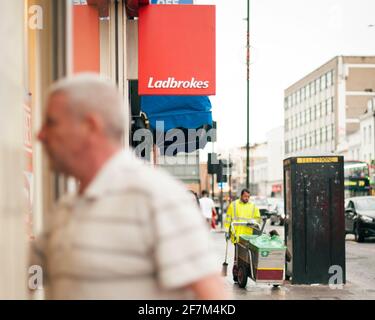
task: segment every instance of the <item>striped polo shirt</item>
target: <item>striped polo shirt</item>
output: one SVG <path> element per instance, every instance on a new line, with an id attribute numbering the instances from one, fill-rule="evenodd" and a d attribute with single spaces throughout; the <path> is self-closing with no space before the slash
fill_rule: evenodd
<path id="1" fill-rule="evenodd" d="M 46 299 L 177 299 L 194 298 L 186 286 L 204 277 L 218 272 L 220 268 L 216 263 L 208 232 L 198 208 L 182 183 L 176 181 L 165 172 L 143 164 L 140 160 L 136 159 L 130 151 L 121 151 L 106 163 L 82 196 L 65 197 L 61 200 L 52 214 L 47 231 L 34 243 L 32 264 L 42 266 L 45 278 Z"/>

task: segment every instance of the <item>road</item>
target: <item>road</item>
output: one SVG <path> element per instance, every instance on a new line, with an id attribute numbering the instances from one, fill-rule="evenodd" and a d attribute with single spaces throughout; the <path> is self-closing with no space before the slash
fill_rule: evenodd
<path id="1" fill-rule="evenodd" d="M 363 243 L 358 243 L 354 241 L 354 236 L 348 235 L 346 239 L 346 272 L 347 282 L 342 289 L 332 289 L 328 286 L 324 285 L 292 285 L 287 282 L 281 288 L 273 288 L 272 286 L 261 284 L 256 284 L 249 279 L 246 289 L 241 289 L 232 280 L 231 270 L 233 259 L 233 245 L 229 249 L 228 262 L 229 264 L 227 277 L 224 278 L 226 289 L 232 294 L 235 299 L 248 300 L 246 299 L 265 300 L 338 300 L 375 299 L 375 238 L 368 239 Z M 218 265 L 220 265 L 220 270 L 224 260 L 225 250 L 225 245 L 224 234 L 221 232 L 212 232 L 213 244 L 218 257 Z M 265 230 L 267 232 L 275 228 L 283 238 L 284 228 L 279 226 L 271 226 L 267 224 Z"/>

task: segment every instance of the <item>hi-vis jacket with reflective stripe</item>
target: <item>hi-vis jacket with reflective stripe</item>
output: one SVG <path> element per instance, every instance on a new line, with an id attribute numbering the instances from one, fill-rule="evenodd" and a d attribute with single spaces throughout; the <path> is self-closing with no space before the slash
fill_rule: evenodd
<path id="1" fill-rule="evenodd" d="M 250 202 L 246 203 L 241 202 L 239 199 L 231 203 L 227 211 L 224 226 L 228 233 L 232 221 L 235 222 L 248 222 L 254 218 L 259 224 L 261 222 L 261 218 L 259 209 L 255 205 L 255 204 Z M 253 229 L 245 225 L 236 225 L 231 231 L 231 239 L 232 243 L 238 243 L 240 235 L 253 235 Z M 233 234 L 233 229 L 234 231 L 235 234 Z"/>

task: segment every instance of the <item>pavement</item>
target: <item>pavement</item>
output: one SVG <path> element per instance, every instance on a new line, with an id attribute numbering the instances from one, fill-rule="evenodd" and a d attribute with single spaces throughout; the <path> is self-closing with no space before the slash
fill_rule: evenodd
<path id="1" fill-rule="evenodd" d="M 366 239 L 365 243 L 358 243 L 354 241 L 354 236 L 347 234 L 346 243 L 346 273 L 347 283 L 341 288 L 333 289 L 326 285 L 292 285 L 289 281 L 285 281 L 284 285 L 278 288 L 265 284 L 257 284 L 249 278 L 246 288 L 242 289 L 232 281 L 231 269 L 233 264 L 233 245 L 230 246 L 228 252 L 228 274 L 224 279 L 226 289 L 231 293 L 234 299 L 239 300 L 371 300 L 375 299 L 375 238 Z M 225 246 L 224 231 L 219 229 L 210 233 L 213 240 L 213 245 L 218 257 L 218 265 L 221 273 L 222 262 L 224 262 Z M 284 228 L 280 226 L 270 226 L 268 222 L 265 229 L 265 233 L 275 228 L 283 238 Z"/>

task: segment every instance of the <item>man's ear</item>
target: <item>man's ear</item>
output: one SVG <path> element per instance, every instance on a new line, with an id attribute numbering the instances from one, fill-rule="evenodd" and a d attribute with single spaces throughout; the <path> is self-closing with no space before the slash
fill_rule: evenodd
<path id="1" fill-rule="evenodd" d="M 97 114 L 95 113 L 90 113 L 85 116 L 85 122 L 88 128 L 90 133 L 104 132 L 105 131 L 105 127 L 103 119 Z"/>

